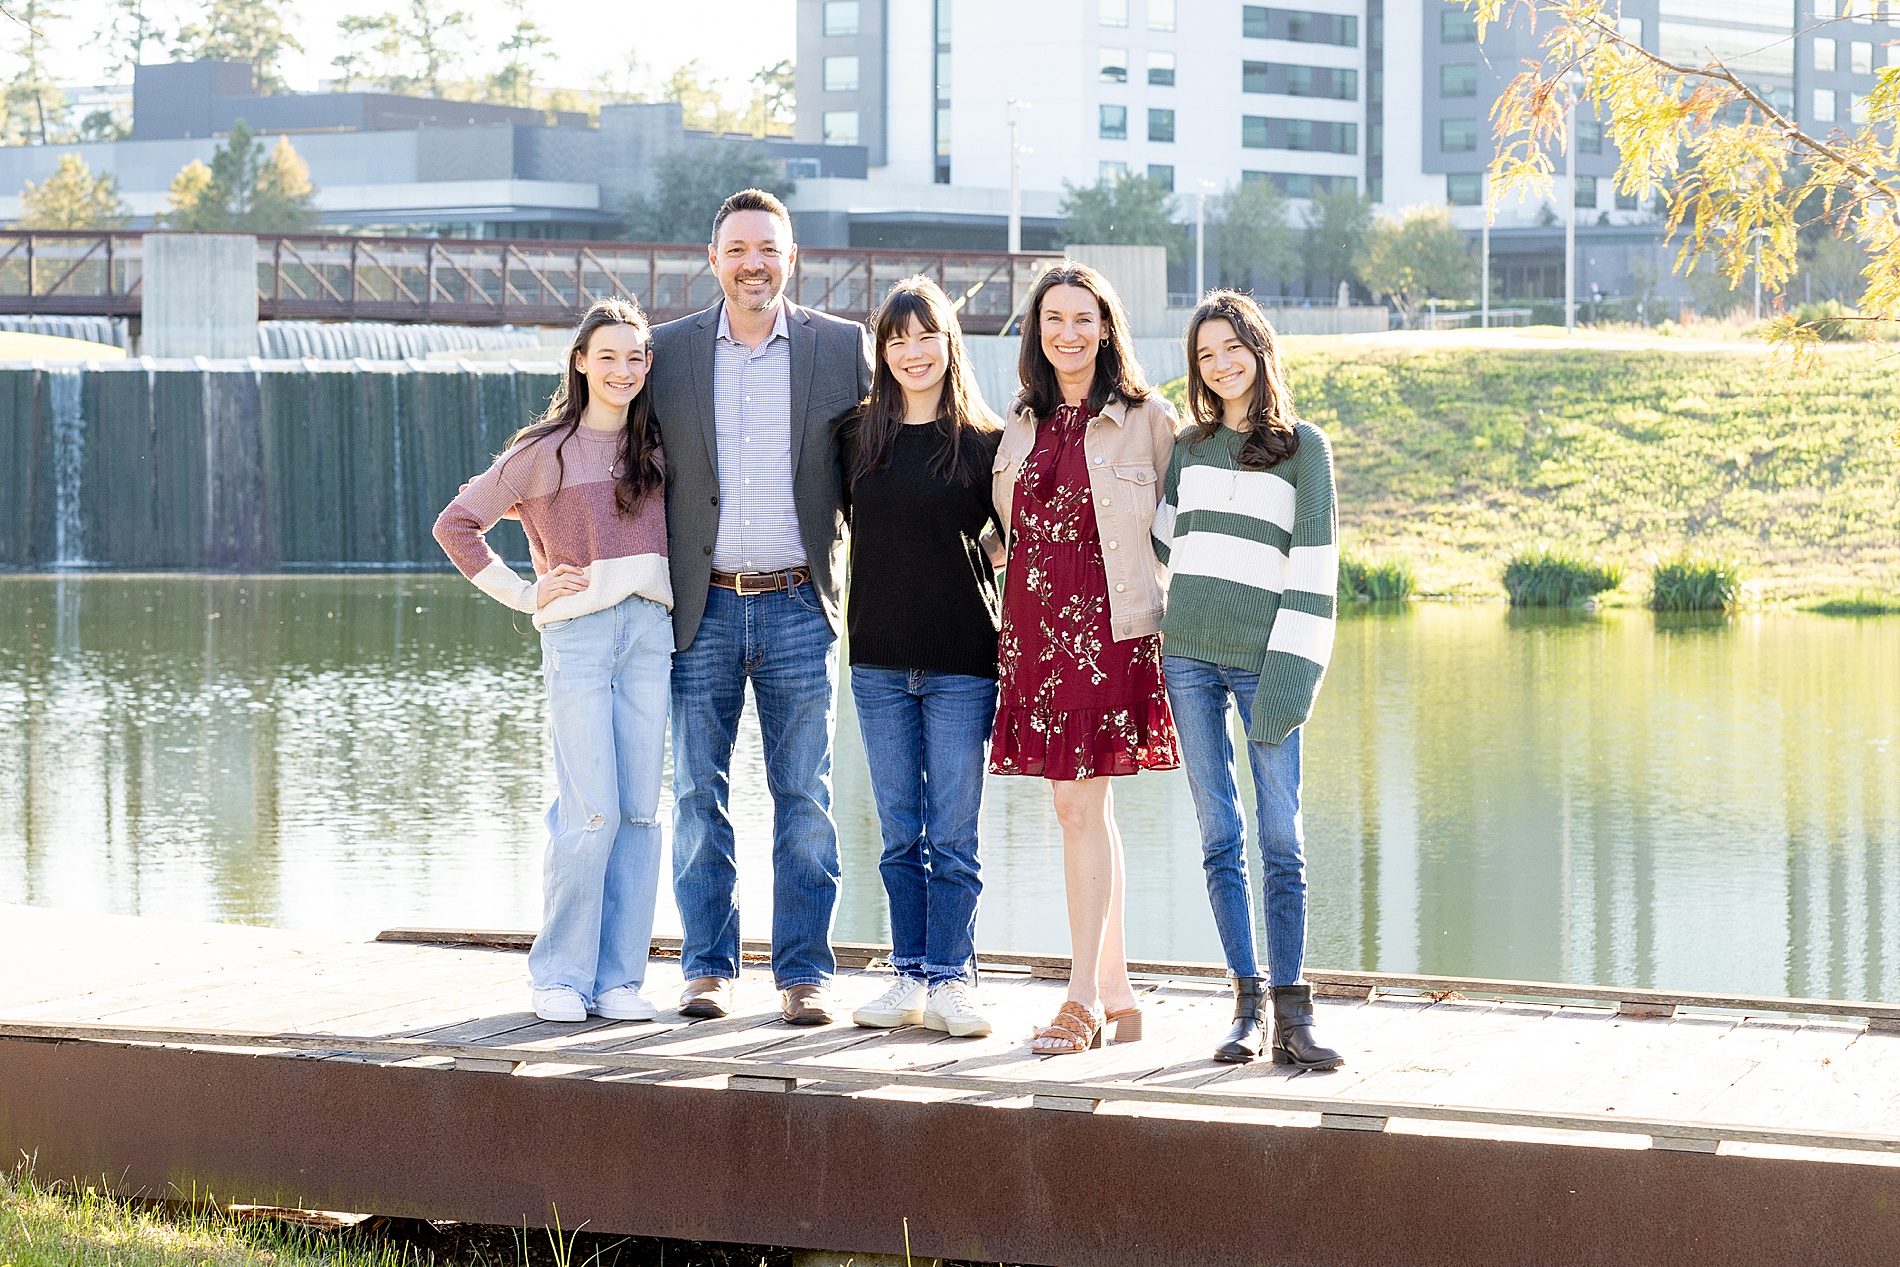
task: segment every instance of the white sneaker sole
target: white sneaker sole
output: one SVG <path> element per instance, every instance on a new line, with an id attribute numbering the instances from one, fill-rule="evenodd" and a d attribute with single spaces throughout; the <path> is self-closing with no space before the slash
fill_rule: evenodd
<path id="1" fill-rule="evenodd" d="M 909 1012 L 876 1012 L 865 1009 L 859 1009 L 853 1013 L 853 1021 L 857 1026 L 869 1028 L 895 1028 L 923 1024 L 926 1018 L 922 1008 Z"/>
<path id="2" fill-rule="evenodd" d="M 921 1023 L 927 1028 L 956 1037 L 980 1037 L 989 1036 L 992 1032 L 992 1027 L 986 1019 L 979 1017 L 964 1020 L 952 1021 L 937 1014 L 927 1011 L 923 1015 Z"/>
<path id="3" fill-rule="evenodd" d="M 597 1006 L 592 1010 L 592 1014 L 602 1019 L 633 1022 L 650 1022 L 658 1019 L 658 1011 L 650 1005 L 646 1009 L 637 1011 L 633 1009 Z"/>
<path id="4" fill-rule="evenodd" d="M 567 1023 L 577 1023 L 586 1021 L 589 1017 L 585 1006 L 577 1001 L 571 1004 L 565 1003 L 553 1006 L 541 1005 L 534 1008 L 535 1015 L 542 1021 Z"/>

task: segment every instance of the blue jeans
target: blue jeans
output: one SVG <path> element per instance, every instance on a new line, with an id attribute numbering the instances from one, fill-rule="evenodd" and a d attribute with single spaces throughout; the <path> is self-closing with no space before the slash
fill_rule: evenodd
<path id="1" fill-rule="evenodd" d="M 1202 836 L 1204 869 L 1211 906 L 1229 969 L 1236 976 L 1259 976 L 1244 843 L 1244 815 L 1237 787 L 1230 724 L 1230 705 L 1237 705 L 1243 729 L 1249 726 L 1258 674 L 1184 657 L 1164 656 L 1166 687 Z M 1301 808 L 1301 729 L 1296 728 L 1281 745 L 1246 742 L 1256 790 L 1257 836 L 1263 861 L 1269 985 L 1290 985 L 1300 981 L 1306 937 L 1307 902 Z"/>
<path id="2" fill-rule="evenodd" d="M 544 918 L 529 955 L 530 978 L 535 988 L 569 987 L 591 1000 L 608 989 L 645 982 L 662 849 L 658 812 L 665 739 L 672 638 L 671 618 L 664 606 L 631 596 L 612 607 L 544 627 L 541 638 L 558 795 L 545 816 L 549 834 L 544 864 Z"/>
<path id="3" fill-rule="evenodd" d="M 978 825 L 989 740 L 997 705 L 998 684 L 993 678 L 854 665 L 851 683 L 879 816 L 883 846 L 879 867 L 889 901 L 893 947 L 891 964 L 899 975 L 935 984 L 972 977 L 976 915 L 981 886 L 978 852 Z"/>
<path id="4" fill-rule="evenodd" d="M 690 646 L 676 654 L 672 681 L 675 817 L 674 888 L 683 928 L 682 965 L 685 978 L 736 978 L 741 964 L 734 831 L 728 814 L 730 762 L 749 678 L 752 686 L 764 748 L 767 782 L 774 800 L 772 966 L 778 987 L 828 983 L 836 968 L 829 938 L 840 885 L 840 857 L 836 827 L 831 814 L 831 742 L 835 718 L 836 642 L 814 589 L 802 583 L 789 590 L 743 596 L 717 586 L 709 590 L 706 611 Z"/>

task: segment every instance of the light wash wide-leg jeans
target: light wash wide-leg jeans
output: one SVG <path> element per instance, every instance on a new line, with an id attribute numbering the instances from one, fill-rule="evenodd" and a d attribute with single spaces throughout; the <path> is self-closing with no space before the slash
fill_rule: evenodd
<path id="1" fill-rule="evenodd" d="M 631 596 L 613 607 L 543 627 L 541 636 L 558 793 L 546 816 L 549 835 L 544 864 L 544 918 L 528 958 L 534 988 L 570 987 L 590 1001 L 611 988 L 644 984 L 663 848 L 658 813 L 667 725 L 673 634 L 669 610 L 646 599 Z"/>

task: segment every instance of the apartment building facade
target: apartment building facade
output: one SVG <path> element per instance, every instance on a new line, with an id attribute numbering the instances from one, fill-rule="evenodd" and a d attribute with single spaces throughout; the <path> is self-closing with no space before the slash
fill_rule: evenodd
<path id="1" fill-rule="evenodd" d="M 1382 209 L 1448 204 L 1459 227 L 1476 234 L 1482 221 L 1483 173 L 1495 152 L 1489 113 L 1501 90 L 1536 52 L 1537 36 L 1522 20 L 1489 28 L 1483 41 L 1461 0 L 1298 0 L 1298 7 L 1205 0 L 799 0 L 798 140 L 867 147 L 866 180 L 805 182 L 796 201 L 805 235 L 837 244 L 1002 246 L 1008 206 L 1014 120 L 1026 246 L 1054 239 L 1063 190 L 1135 173 L 1172 187 L 1188 215 L 1195 197 L 1250 180 L 1267 180 L 1297 201 L 1334 187 L 1357 189 Z M 1670 60 L 1696 62 L 1718 55 L 1802 124 L 1823 131 L 1853 121 L 1880 68 L 1900 58 L 1900 4 L 1854 0 L 1622 0 L 1624 31 Z M 1612 188 L 1617 159 L 1604 119 L 1578 117 L 1575 187 L 1500 208 L 1493 235 L 1499 297 L 1540 298 L 1562 293 L 1562 220 L 1575 204 L 1579 247 L 1580 292 L 1626 293 L 1634 259 L 1661 260 L 1654 206 Z"/>

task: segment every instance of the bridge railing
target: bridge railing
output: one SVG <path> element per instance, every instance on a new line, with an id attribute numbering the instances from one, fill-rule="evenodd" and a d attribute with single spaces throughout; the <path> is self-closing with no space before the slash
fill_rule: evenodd
<path id="1" fill-rule="evenodd" d="M 719 294 L 702 245 L 304 235 L 259 235 L 257 273 L 260 317 L 496 324 L 566 324 L 602 297 L 632 297 L 656 323 L 703 309 Z M 935 278 L 959 306 L 963 328 L 970 333 L 997 333 L 1052 255 L 974 252 L 804 248 L 788 290 L 799 304 L 855 319 L 866 320 L 893 280 L 919 273 Z M 135 316 L 139 310 L 143 236 L 136 233 L 14 231 L 0 234 L 0 311 L 33 314 Z"/>

